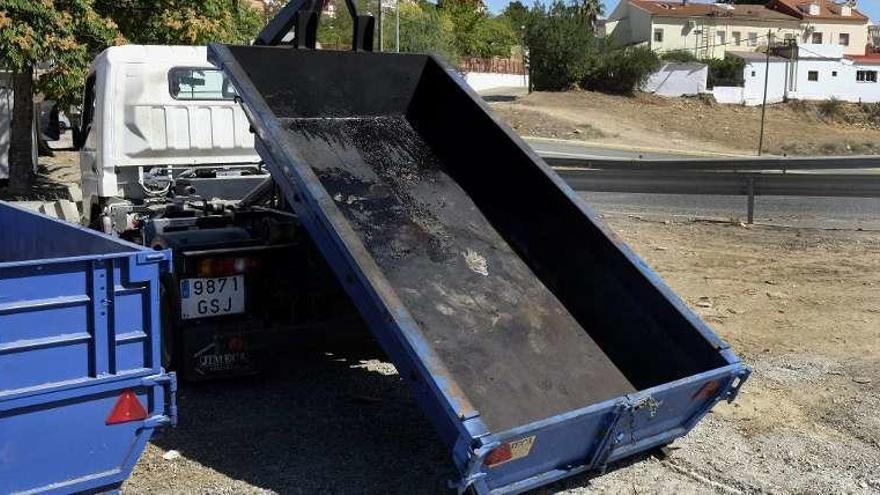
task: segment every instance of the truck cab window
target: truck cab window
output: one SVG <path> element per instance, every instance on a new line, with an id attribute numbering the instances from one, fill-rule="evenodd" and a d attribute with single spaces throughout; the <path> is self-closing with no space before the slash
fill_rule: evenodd
<path id="1" fill-rule="evenodd" d="M 96 81 L 96 77 L 93 73 L 86 81 L 81 119 L 79 130 L 74 137 L 74 148 L 81 149 L 84 145 L 92 127 L 96 109 L 96 94 L 95 89 Z"/>
<path id="2" fill-rule="evenodd" d="M 170 92 L 172 97 L 179 100 L 232 100 L 236 96 L 236 92 L 222 71 L 215 69 L 189 68 L 174 68 L 169 73 Z"/>

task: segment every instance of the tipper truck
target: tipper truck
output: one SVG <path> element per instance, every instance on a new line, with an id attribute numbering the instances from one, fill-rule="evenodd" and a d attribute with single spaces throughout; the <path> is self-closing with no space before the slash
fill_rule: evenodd
<path id="1" fill-rule="evenodd" d="M 192 381 L 256 373 L 273 365 L 275 350 L 304 332 L 318 333 L 336 325 L 362 329 L 357 315 L 292 215 L 283 209 L 283 200 L 268 190 L 256 188 L 269 177 L 254 149 L 254 139 L 230 81 L 206 60 L 206 47 L 125 45 L 108 48 L 94 59 L 87 79 L 78 143 L 82 181 L 84 223 L 92 228 L 151 248 L 172 250 L 176 261 L 172 271 L 162 276 L 160 293 L 163 325 L 162 364 L 176 369 L 181 378 Z M 247 195 L 256 189 L 265 193 Z"/>
<path id="2" fill-rule="evenodd" d="M 14 236 L 0 236 L 0 492 L 102 492 L 120 487 L 156 426 L 175 421 L 175 378 L 161 367 L 168 327 L 187 332 L 183 292 L 222 278 L 235 287 L 238 253 L 272 250 L 271 270 L 247 272 L 250 284 L 298 283 L 304 258 L 311 258 L 332 276 L 300 287 L 300 293 L 343 291 L 404 379 L 449 452 L 457 473 L 450 485 L 458 491 L 482 494 L 520 493 L 579 473 L 600 474 L 613 464 L 652 452 L 687 434 L 719 401 L 733 401 L 750 370 L 590 209 L 443 61 L 424 54 L 372 53 L 373 21 L 347 2 L 353 21 L 352 52 L 316 50 L 320 2 L 295 0 L 282 9 L 251 46 L 211 45 L 207 56 L 225 76 L 199 66 L 172 79 L 171 89 L 197 93 L 212 79 L 230 111 L 240 111 L 253 133 L 258 159 L 246 164 L 219 163 L 205 174 L 171 165 L 94 168 L 94 183 L 110 185 L 90 203 L 89 224 L 114 236 L 133 239 L 155 251 L 0 205 L 0 228 Z M 198 195 L 199 187 L 226 187 L 224 179 L 261 175 L 261 185 L 231 204 Z M 200 122 L 179 109 L 150 107 L 138 114 L 120 106 L 115 114 L 158 124 Z M 220 333 L 226 353 L 241 344 L 234 337 L 245 311 L 228 321 L 233 331 Z M 284 298 L 291 293 L 268 286 L 255 293 Z M 113 145 L 93 140 L 96 160 Z M 103 99 L 96 99 L 85 111 L 99 116 Z M 201 102 L 187 112 L 211 114 Z M 273 325 L 274 312 L 257 312 Z M 190 242 L 208 239 L 208 248 Z"/>

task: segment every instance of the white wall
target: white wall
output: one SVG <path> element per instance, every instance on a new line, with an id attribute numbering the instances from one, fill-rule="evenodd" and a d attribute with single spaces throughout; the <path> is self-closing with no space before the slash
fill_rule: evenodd
<path id="1" fill-rule="evenodd" d="M 715 98 L 718 103 L 727 104 L 743 104 L 743 87 L 735 87 L 715 86 L 712 91 Z"/>
<path id="2" fill-rule="evenodd" d="M 799 58 L 803 59 L 830 58 L 839 59 L 844 56 L 844 50 L 842 46 L 822 44 L 804 43 L 798 45 L 799 50 L 798 53 Z"/>
<path id="3" fill-rule="evenodd" d="M 765 76 L 767 66 L 766 62 L 747 62 L 744 71 L 743 103 L 750 106 L 761 105 L 764 98 Z M 767 82 L 767 103 L 778 103 L 784 101 L 785 93 L 786 74 L 788 67 L 786 61 L 771 60 L 769 67 L 769 78 Z"/>
<path id="4" fill-rule="evenodd" d="M 472 72 L 465 75 L 466 82 L 476 91 L 481 91 L 494 88 L 513 87 L 528 88 L 528 76 L 516 74 L 480 73 Z"/>
<path id="5" fill-rule="evenodd" d="M 707 83 L 708 69 L 705 64 L 693 63 L 689 64 L 681 63 L 667 63 L 651 76 L 642 88 L 643 91 L 669 97 L 677 97 L 687 95 L 696 95 L 705 91 Z"/>

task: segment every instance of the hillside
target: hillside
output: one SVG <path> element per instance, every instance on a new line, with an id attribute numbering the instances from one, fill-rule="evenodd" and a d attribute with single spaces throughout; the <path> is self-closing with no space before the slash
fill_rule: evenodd
<path id="1" fill-rule="evenodd" d="M 584 91 L 572 91 L 557 93 L 538 92 L 488 96 L 491 106 L 521 134 L 623 145 L 742 154 L 754 154 L 757 150 L 761 113 L 761 107 L 722 105 L 705 98 L 667 98 L 641 93 L 632 97 L 616 96 Z M 880 104 L 864 104 L 791 102 L 767 107 L 764 151 L 771 154 L 816 155 L 880 154 Z"/>

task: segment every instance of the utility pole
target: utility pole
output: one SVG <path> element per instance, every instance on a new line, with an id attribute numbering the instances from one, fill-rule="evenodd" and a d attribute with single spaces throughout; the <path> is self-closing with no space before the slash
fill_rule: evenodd
<path id="1" fill-rule="evenodd" d="M 396 47 L 396 52 L 399 53 L 400 51 L 400 0 L 396 0 L 396 7 L 395 5 L 396 13 L 396 25 L 395 29 Z"/>
<path id="2" fill-rule="evenodd" d="M 379 51 L 382 52 L 384 51 L 383 14 L 383 0 L 378 0 L 378 29 L 379 33 L 378 37 L 379 45 Z"/>
<path id="3" fill-rule="evenodd" d="M 766 53 L 765 76 L 763 100 L 762 107 L 760 131 L 758 149 L 758 156 L 761 156 L 763 152 L 763 147 L 767 99 L 769 80 L 770 54 L 770 47 L 772 31 L 768 29 Z"/>

